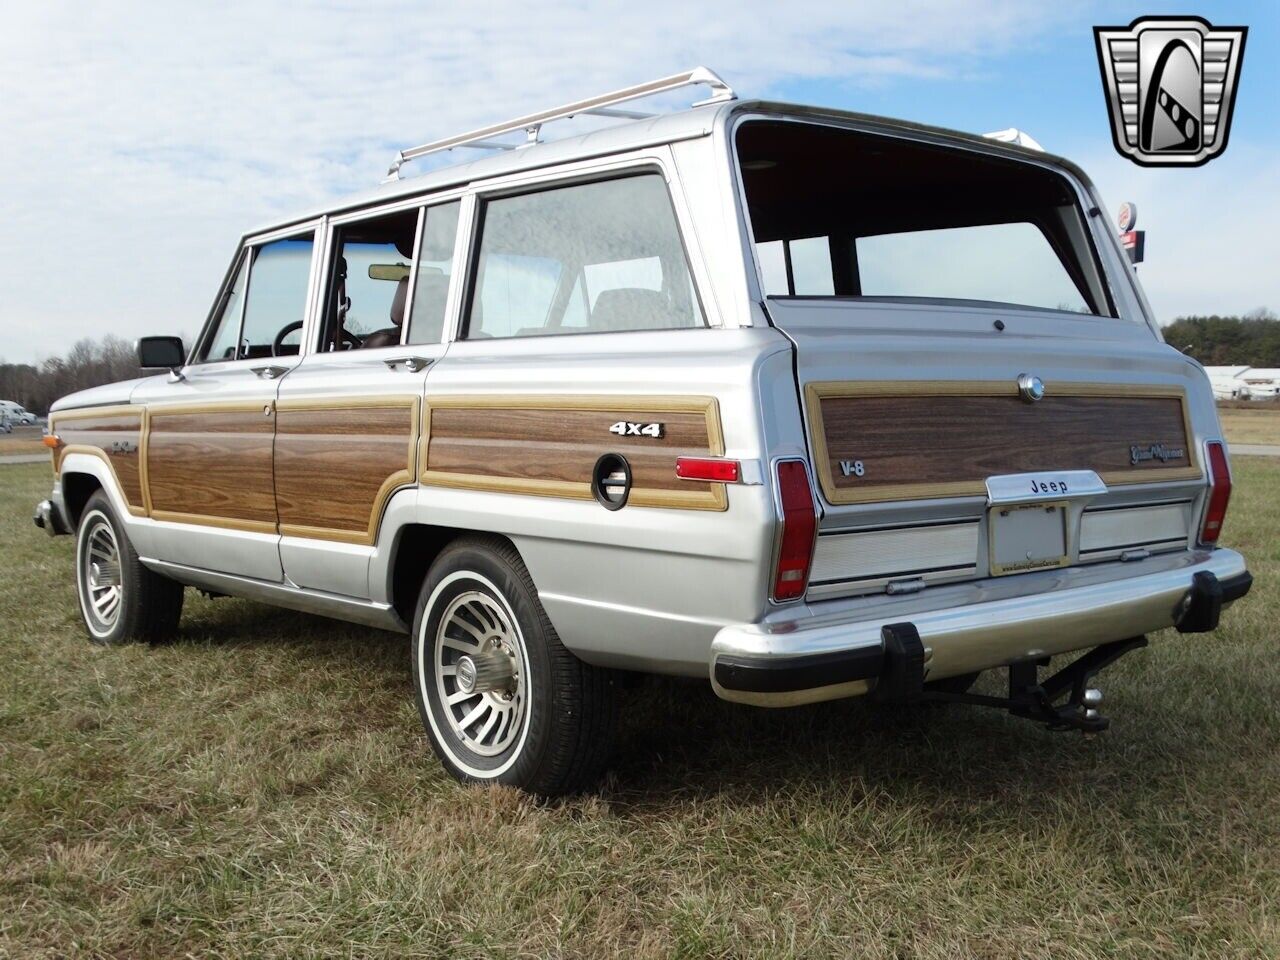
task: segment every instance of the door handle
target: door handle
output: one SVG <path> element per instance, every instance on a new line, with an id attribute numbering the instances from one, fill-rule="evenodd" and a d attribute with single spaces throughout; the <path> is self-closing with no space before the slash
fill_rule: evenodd
<path id="1" fill-rule="evenodd" d="M 387 368 L 394 370 L 402 365 L 409 372 L 414 373 L 419 372 L 425 369 L 432 363 L 432 359 L 416 356 L 405 356 L 401 357 L 387 358 L 382 361 L 389 367 Z"/>
<path id="2" fill-rule="evenodd" d="M 269 365 L 264 366 L 254 367 L 250 369 L 261 379 L 274 380 L 287 373 L 289 368 L 281 366 Z"/>

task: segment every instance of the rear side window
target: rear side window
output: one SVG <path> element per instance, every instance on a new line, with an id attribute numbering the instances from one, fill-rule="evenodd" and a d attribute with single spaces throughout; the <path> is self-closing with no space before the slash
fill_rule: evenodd
<path id="1" fill-rule="evenodd" d="M 1075 192 L 1063 175 L 1026 161 L 861 132 L 794 122 L 756 121 L 743 124 L 735 138 L 765 295 L 959 301 L 975 304 L 1023 306 L 1106 316 L 1115 316 Z"/>
<path id="2" fill-rule="evenodd" d="M 521 337 L 580 333 L 691 328 L 704 325 L 666 185 L 658 174 L 643 174 L 488 200 L 483 206 L 480 238 L 467 327 L 467 338 Z"/>

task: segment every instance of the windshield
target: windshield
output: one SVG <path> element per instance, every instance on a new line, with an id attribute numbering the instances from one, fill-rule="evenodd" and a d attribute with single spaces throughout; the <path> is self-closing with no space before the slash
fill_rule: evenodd
<path id="1" fill-rule="evenodd" d="M 1103 316 L 1115 316 L 1074 190 L 1063 176 L 1032 163 L 879 135 L 795 122 L 750 120 L 737 131 L 736 143 L 765 296 L 960 301 L 976 305 L 1012 305 Z"/>

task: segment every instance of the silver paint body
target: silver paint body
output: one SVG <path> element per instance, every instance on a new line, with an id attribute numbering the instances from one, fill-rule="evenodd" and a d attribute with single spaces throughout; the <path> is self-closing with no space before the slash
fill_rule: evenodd
<path id="1" fill-rule="evenodd" d="M 398 490 L 387 503 L 374 545 L 356 546 L 130 518 L 101 459 L 69 454 L 62 470 L 93 475 L 108 489 L 144 561 L 184 583 L 392 629 L 407 629 L 391 605 L 395 546 L 407 525 L 424 524 L 504 534 L 518 547 L 563 643 L 592 664 L 705 677 L 716 654 L 790 655 L 878 642 L 880 624 L 918 618 L 936 678 L 998 665 L 1030 653 L 1070 650 L 1169 626 L 1173 601 L 1198 569 L 1227 574 L 1245 568 L 1236 553 L 1194 547 L 1207 489 L 1205 480 L 1124 486 L 1072 502 L 1072 568 L 989 579 L 984 497 L 834 506 L 822 502 L 813 586 L 805 599 L 776 605 L 768 600 L 778 522 L 772 483 L 773 461 L 811 456 L 800 386 L 814 380 L 956 379 L 1013 382 L 1023 373 L 1054 381 L 1179 386 L 1187 391 L 1194 445 L 1222 438 L 1209 383 L 1201 367 L 1163 343 L 1148 306 L 1106 217 L 1085 216 L 1119 318 L 1099 318 L 986 305 L 767 299 L 763 294 L 732 145 L 736 125 L 755 116 L 824 123 L 1020 159 L 1053 168 L 1074 184 L 1084 211 L 1105 209 L 1085 175 L 1066 160 L 988 139 L 871 117 L 761 102 L 727 102 L 619 125 L 575 139 L 545 143 L 383 185 L 374 191 L 244 236 L 246 245 L 315 228 L 317 239 L 301 356 L 277 359 L 289 372 L 268 381 L 250 371 L 263 360 L 187 365 L 179 382 L 166 375 L 89 391 L 60 400 L 55 409 L 122 403 L 185 403 L 199 395 L 231 400 L 423 391 L 427 399 L 448 394 L 699 394 L 718 398 L 727 456 L 748 462 L 747 483 L 729 485 L 725 512 L 629 507 L 610 513 L 594 502 L 416 485 Z M 468 257 L 459 249 L 441 344 L 332 354 L 314 353 L 332 230 L 344 219 L 461 197 L 460 236 L 472 239 L 477 196 L 640 167 L 659 170 L 666 178 L 708 324 L 706 329 L 467 341 L 457 338 Z M 894 576 L 869 558 L 917 567 L 936 556 L 957 569 L 922 575 L 906 596 L 885 594 Z M 1151 559 L 1124 564 L 1108 545 L 1153 525 L 1162 538 Z M 384 359 L 411 353 L 432 361 L 424 372 L 387 368 Z M 1092 517 L 1090 510 L 1128 506 L 1136 510 Z"/>

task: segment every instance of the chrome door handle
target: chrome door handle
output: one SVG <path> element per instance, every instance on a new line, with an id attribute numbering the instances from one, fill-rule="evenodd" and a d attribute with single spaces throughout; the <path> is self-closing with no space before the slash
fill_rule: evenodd
<path id="1" fill-rule="evenodd" d="M 261 379 L 274 380 L 287 373 L 289 368 L 281 366 L 268 365 L 264 366 L 254 367 L 250 369 Z"/>
<path id="2" fill-rule="evenodd" d="M 387 358 L 383 361 L 389 368 L 393 370 L 402 365 L 409 372 L 414 373 L 419 372 L 425 369 L 432 363 L 432 359 L 415 356 L 405 356 L 401 357 Z"/>

